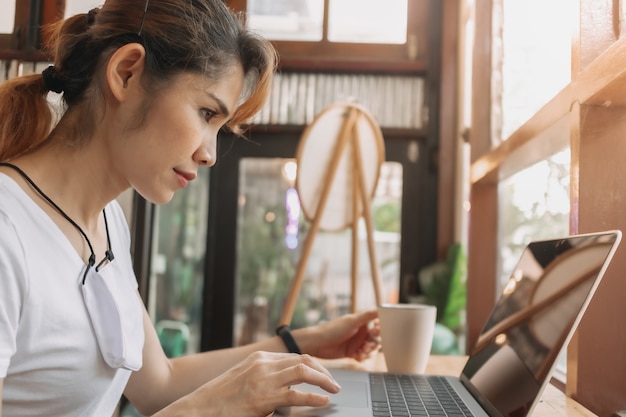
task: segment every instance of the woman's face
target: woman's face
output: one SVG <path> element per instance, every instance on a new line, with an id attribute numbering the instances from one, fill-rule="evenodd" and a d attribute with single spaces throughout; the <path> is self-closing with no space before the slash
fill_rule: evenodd
<path id="1" fill-rule="evenodd" d="M 142 125 L 134 132 L 131 128 L 128 132 L 132 137 L 122 138 L 125 148 L 120 154 L 124 162 L 123 170 L 131 187 L 148 200 L 157 204 L 162 204 L 171 200 L 174 192 L 187 186 L 189 182 L 196 178 L 199 166 L 212 166 L 216 159 L 216 144 L 218 131 L 227 123 L 235 110 L 243 88 L 243 72 L 238 65 L 217 81 L 212 81 L 201 75 L 193 73 L 181 73 L 157 97 L 153 98 Z"/>

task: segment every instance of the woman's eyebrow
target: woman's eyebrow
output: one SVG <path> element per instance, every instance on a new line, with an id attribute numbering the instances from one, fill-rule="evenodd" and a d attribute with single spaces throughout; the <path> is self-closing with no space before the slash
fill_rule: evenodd
<path id="1" fill-rule="evenodd" d="M 218 106 L 220 111 L 224 117 L 229 118 L 227 117 L 231 114 L 227 107 L 225 103 L 218 97 L 214 94 L 210 92 L 205 93 L 218 104 Z"/>

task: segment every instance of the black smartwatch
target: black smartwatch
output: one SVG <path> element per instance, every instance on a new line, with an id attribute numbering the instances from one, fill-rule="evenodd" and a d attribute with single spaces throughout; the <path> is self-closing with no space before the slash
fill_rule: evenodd
<path id="1" fill-rule="evenodd" d="M 283 341 L 287 349 L 290 353 L 294 353 L 301 354 L 300 349 L 292 335 L 290 329 L 288 325 L 281 325 L 276 329 L 276 333 Z"/>

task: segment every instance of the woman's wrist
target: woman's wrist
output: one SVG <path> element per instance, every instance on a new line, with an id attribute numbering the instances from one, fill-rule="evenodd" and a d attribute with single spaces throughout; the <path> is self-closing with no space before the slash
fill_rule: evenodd
<path id="1" fill-rule="evenodd" d="M 294 339 L 298 345 L 300 349 L 301 353 L 316 356 L 316 348 L 317 344 L 315 342 L 316 338 L 314 333 L 316 326 L 311 326 L 313 327 L 308 327 L 292 330 L 291 333 Z"/>

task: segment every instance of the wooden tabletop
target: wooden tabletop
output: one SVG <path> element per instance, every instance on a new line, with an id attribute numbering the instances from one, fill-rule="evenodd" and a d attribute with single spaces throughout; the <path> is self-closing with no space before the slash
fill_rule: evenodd
<path id="1" fill-rule="evenodd" d="M 532 417 L 597 417 L 597 416 L 575 401 L 567 396 L 560 390 L 552 384 L 548 384 L 541 396 L 540 402 L 536 406 L 532 413 Z M 454 356 L 432 355 L 429 360 L 425 373 L 430 374 L 459 376 L 467 358 L 464 356 Z M 360 363 L 353 361 L 339 360 L 321 361 L 326 367 L 338 367 L 377 371 L 386 371 L 386 366 L 384 362 L 384 357 L 381 353 L 364 362 Z"/>

